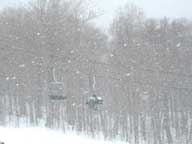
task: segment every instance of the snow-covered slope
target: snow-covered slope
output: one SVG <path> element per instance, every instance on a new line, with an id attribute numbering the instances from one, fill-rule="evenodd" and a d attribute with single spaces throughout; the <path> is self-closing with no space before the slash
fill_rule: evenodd
<path id="1" fill-rule="evenodd" d="M 0 127 L 0 141 L 2 141 L 6 144 L 125 144 L 124 142 L 116 141 L 105 141 L 101 139 L 93 139 L 89 137 L 88 136 L 75 134 L 74 132 L 70 132 L 66 133 L 65 134 L 60 131 L 54 131 L 49 129 L 43 128 L 8 128 Z"/>

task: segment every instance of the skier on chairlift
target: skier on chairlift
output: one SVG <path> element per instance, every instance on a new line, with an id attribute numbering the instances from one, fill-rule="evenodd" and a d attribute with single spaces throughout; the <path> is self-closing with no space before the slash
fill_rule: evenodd
<path id="1" fill-rule="evenodd" d="M 103 99 L 102 98 L 97 96 L 94 94 L 92 95 L 94 96 L 90 96 L 87 101 L 86 104 L 90 105 L 88 106 L 94 109 L 97 109 L 97 107 L 99 104 L 103 104 Z"/>

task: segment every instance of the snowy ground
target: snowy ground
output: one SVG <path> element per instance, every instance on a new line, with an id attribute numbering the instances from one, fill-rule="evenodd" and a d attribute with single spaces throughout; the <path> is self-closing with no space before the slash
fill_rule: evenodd
<path id="1" fill-rule="evenodd" d="M 93 139 L 87 136 L 82 135 L 78 135 L 72 132 L 69 132 L 65 134 L 60 131 L 54 131 L 49 129 L 41 128 L 8 128 L 0 127 L 0 141 L 6 142 L 4 143 L 7 144 L 125 144 L 125 142 L 115 141 L 105 141 L 101 139 Z"/>

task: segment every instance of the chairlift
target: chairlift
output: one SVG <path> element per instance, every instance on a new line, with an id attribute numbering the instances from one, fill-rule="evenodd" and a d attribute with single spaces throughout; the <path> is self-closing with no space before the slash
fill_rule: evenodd
<path id="1" fill-rule="evenodd" d="M 99 105 L 102 105 L 103 103 L 103 99 L 101 97 L 97 96 L 94 94 L 93 95 L 89 97 L 86 103 L 89 107 L 94 109 L 97 110 Z"/>
<path id="2" fill-rule="evenodd" d="M 54 101 L 62 101 L 67 99 L 67 98 L 64 93 L 63 86 L 63 82 L 49 82 L 48 85 L 48 96 L 49 100 Z"/>
<path id="3" fill-rule="evenodd" d="M 52 100 L 56 100 L 61 101 L 67 99 L 67 97 L 66 96 L 58 95 L 49 95 L 49 99 Z"/>

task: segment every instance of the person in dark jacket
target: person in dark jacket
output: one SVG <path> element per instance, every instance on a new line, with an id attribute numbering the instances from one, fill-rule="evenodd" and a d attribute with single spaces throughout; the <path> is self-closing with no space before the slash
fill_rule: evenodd
<path id="1" fill-rule="evenodd" d="M 90 96 L 87 101 L 86 104 L 88 104 L 90 108 L 97 109 L 97 105 L 102 104 L 103 104 L 103 99 L 101 97 L 97 97 L 94 93 L 93 96 Z"/>

